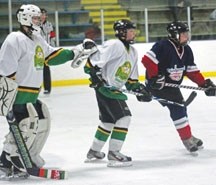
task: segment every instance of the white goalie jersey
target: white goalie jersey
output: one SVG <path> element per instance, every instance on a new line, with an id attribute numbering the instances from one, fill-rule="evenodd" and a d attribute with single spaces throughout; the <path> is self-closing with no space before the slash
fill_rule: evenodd
<path id="1" fill-rule="evenodd" d="M 47 44 L 45 40 L 39 35 L 34 35 L 32 40 L 21 32 L 17 31 L 18 32 L 13 32 L 8 35 L 3 44 L 0 51 L 0 111 L 0 115 L 5 116 L 12 107 L 14 101 L 16 97 L 17 91 L 17 87 L 28 87 L 32 89 L 39 89 L 42 83 L 43 79 L 43 70 L 44 65 L 45 57 L 54 51 L 55 49 Z M 8 76 L 13 77 L 14 80 L 7 78 Z"/>
<path id="2" fill-rule="evenodd" d="M 125 84 L 129 78 L 134 79 L 138 79 L 138 68 L 137 64 L 138 56 L 137 52 L 134 47 L 130 45 L 128 50 L 121 41 L 117 39 L 113 39 L 113 40 L 106 41 L 105 44 L 100 47 L 98 47 L 99 52 L 97 52 L 93 55 L 90 58 L 91 64 L 94 66 L 98 65 L 97 66 L 101 68 L 102 76 L 105 81 L 106 81 L 108 85 L 113 86 L 118 88 L 122 88 Z"/>
<path id="3" fill-rule="evenodd" d="M 7 76 L 16 73 L 16 77 L 15 81 L 17 82 L 18 86 L 23 86 L 39 88 L 41 86 L 43 79 L 43 68 L 46 55 L 47 56 L 55 50 L 54 48 L 47 44 L 47 43 L 40 35 L 34 36 L 32 40 L 21 32 L 17 31 L 18 32 L 13 32 L 9 34 L 2 46 L 0 52 L 0 75 Z"/>

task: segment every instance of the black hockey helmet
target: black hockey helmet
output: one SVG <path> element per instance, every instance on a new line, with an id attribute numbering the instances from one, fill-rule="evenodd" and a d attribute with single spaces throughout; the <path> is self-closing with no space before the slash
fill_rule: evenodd
<path id="1" fill-rule="evenodd" d="M 42 13 L 43 13 L 47 14 L 47 10 L 44 8 L 40 8 L 41 12 Z"/>
<path id="2" fill-rule="evenodd" d="M 187 24 L 183 22 L 179 22 L 181 21 L 177 22 L 173 22 L 168 24 L 167 26 L 168 38 L 169 38 L 178 44 L 179 44 L 179 37 L 180 33 L 187 32 L 189 32 L 189 28 Z"/>
<path id="3" fill-rule="evenodd" d="M 122 19 L 115 21 L 113 27 L 113 28 L 115 32 L 115 36 L 119 38 L 121 40 L 125 41 L 126 39 L 127 29 L 136 29 L 136 27 L 134 23 L 129 20 L 125 19 Z"/>

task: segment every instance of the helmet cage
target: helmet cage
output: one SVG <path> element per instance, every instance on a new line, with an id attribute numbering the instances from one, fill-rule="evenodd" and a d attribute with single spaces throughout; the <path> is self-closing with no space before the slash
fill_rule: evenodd
<path id="1" fill-rule="evenodd" d="M 136 29 L 136 28 L 135 24 L 130 21 L 126 19 L 120 19 L 122 20 L 115 21 L 113 27 L 113 28 L 115 32 L 115 36 L 119 38 L 121 40 L 126 41 L 127 31 L 129 29 Z"/>
<path id="2" fill-rule="evenodd" d="M 167 27 L 168 37 L 179 44 L 179 39 L 180 33 L 187 32 L 189 31 L 189 28 L 187 24 L 182 22 L 173 22 L 169 24 L 168 25 Z"/>
<path id="3" fill-rule="evenodd" d="M 38 25 L 34 23 L 33 23 L 32 19 L 35 15 L 35 17 L 39 17 L 41 16 L 41 12 L 39 7 L 36 6 L 31 4 L 26 4 L 28 5 L 22 5 L 19 10 L 18 8 L 17 14 L 17 18 L 19 23 L 24 26 L 28 26 L 29 27 L 33 29 L 31 30 L 40 31 L 40 25 Z"/>

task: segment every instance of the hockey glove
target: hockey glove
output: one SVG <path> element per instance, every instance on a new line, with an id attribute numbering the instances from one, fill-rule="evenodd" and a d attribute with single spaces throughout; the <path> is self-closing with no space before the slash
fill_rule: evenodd
<path id="1" fill-rule="evenodd" d="M 205 82 L 204 86 L 203 87 L 208 89 L 205 91 L 206 96 L 216 96 L 216 86 L 210 79 L 206 79 Z"/>
<path id="2" fill-rule="evenodd" d="M 136 96 L 138 101 L 143 102 L 150 102 L 152 100 L 152 96 L 151 94 L 143 84 L 140 84 L 138 88 L 137 86 L 137 88 L 132 90 L 133 92 L 137 92 L 138 93 L 142 95 L 138 95 Z"/>
<path id="3" fill-rule="evenodd" d="M 148 83 L 151 88 L 156 90 L 160 90 L 163 89 L 164 85 L 165 87 L 165 76 L 164 75 L 160 75 L 159 73 L 159 75 L 148 80 Z"/>
<path id="4" fill-rule="evenodd" d="M 101 71 L 101 68 L 97 67 L 99 66 L 95 66 L 90 68 L 90 73 L 89 73 L 91 77 L 90 80 L 91 82 L 90 87 L 93 88 L 98 88 L 102 86 L 103 86 L 104 83 L 103 82 Z"/>
<path id="5" fill-rule="evenodd" d="M 94 53 L 98 51 L 96 44 L 93 40 L 89 39 L 84 39 L 83 43 L 78 45 L 77 46 L 73 48 L 74 58 L 71 64 L 71 67 L 76 68 L 78 68 L 83 62 L 84 61 Z"/>

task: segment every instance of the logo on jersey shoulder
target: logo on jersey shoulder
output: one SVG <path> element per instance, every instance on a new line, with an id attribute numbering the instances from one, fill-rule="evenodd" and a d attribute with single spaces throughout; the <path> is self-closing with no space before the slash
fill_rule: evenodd
<path id="1" fill-rule="evenodd" d="M 37 71 L 38 70 L 42 70 L 44 66 L 45 59 L 43 50 L 40 46 L 36 46 L 34 58 L 34 65 Z"/>
<path id="2" fill-rule="evenodd" d="M 167 71 L 170 75 L 169 74 L 170 79 L 172 79 L 174 81 L 180 81 L 182 79 L 183 73 L 185 69 L 185 67 L 178 68 L 176 64 L 174 67 L 175 68 L 168 68 Z"/>
<path id="3" fill-rule="evenodd" d="M 131 65 L 129 61 L 126 61 L 123 65 L 119 67 L 115 75 L 115 76 L 116 81 L 123 82 L 121 81 L 126 81 L 128 78 L 130 74 L 131 70 Z"/>

